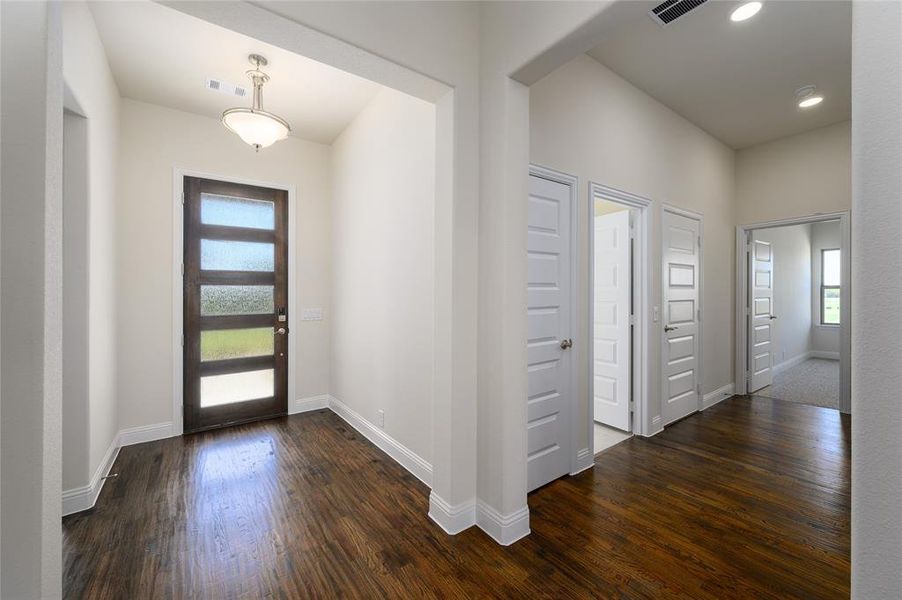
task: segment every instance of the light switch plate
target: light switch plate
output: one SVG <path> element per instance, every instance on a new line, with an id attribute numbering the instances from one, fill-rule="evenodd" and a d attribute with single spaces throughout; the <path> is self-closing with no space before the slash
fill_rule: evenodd
<path id="1" fill-rule="evenodd" d="M 323 308 L 302 308 L 301 319 L 303 321 L 318 321 L 323 319 Z"/>

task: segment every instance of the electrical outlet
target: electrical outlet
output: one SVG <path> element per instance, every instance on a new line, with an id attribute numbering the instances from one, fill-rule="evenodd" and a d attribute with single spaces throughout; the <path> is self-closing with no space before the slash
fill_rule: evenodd
<path id="1" fill-rule="evenodd" d="M 379 427 L 384 429 L 385 421 L 385 415 L 384 410 L 380 409 L 378 411 L 378 425 Z"/>

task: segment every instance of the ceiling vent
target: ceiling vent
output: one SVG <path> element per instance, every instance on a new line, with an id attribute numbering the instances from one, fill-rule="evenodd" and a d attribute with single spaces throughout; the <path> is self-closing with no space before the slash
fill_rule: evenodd
<path id="1" fill-rule="evenodd" d="M 708 1 L 708 0 L 666 0 L 651 10 L 649 14 L 655 21 L 661 25 L 667 25 L 680 18 Z"/>
<path id="2" fill-rule="evenodd" d="M 245 97 L 247 92 L 246 88 L 238 85 L 232 84 L 219 80 L 211 78 L 206 78 L 205 87 L 210 90 L 215 91 L 230 96 Z"/>

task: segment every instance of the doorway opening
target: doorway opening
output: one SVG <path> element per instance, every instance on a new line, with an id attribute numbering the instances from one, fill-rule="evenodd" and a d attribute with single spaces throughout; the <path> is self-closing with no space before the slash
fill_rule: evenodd
<path id="1" fill-rule="evenodd" d="M 737 320 L 737 391 L 744 393 L 777 398 L 781 400 L 850 412 L 850 243 L 848 212 L 807 217 L 785 221 L 737 227 L 737 313 L 743 317 Z"/>
<path id="2" fill-rule="evenodd" d="M 643 320 L 646 267 L 647 208 L 651 201 L 607 186 L 592 183 L 590 187 L 589 202 L 588 319 L 589 338 L 587 360 L 589 367 L 588 389 L 591 407 L 593 454 L 597 454 L 631 436 L 633 432 L 642 432 L 643 415 L 646 411 L 645 392 L 646 354 L 644 350 L 645 325 Z"/>

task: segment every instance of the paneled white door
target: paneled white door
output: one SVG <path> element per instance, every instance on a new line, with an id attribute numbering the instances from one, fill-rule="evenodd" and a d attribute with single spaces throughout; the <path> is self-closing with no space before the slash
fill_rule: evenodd
<path id="1" fill-rule="evenodd" d="M 699 379 L 700 355 L 699 323 L 700 311 L 700 221 L 665 209 L 663 213 L 663 285 L 664 297 L 662 318 L 664 331 L 663 360 L 663 402 L 662 415 L 665 425 L 699 410 L 700 383 Z"/>
<path id="2" fill-rule="evenodd" d="M 593 405 L 594 420 L 625 431 L 630 430 L 631 285 L 630 211 L 626 209 L 613 213 L 594 217 L 594 227 L 593 354 Z"/>
<path id="3" fill-rule="evenodd" d="M 771 384 L 773 379 L 773 339 L 774 299 L 773 288 L 774 272 L 773 268 L 774 260 L 773 246 L 770 242 L 755 238 L 757 233 L 753 231 L 750 240 L 749 257 L 750 269 L 750 294 L 748 345 L 747 355 L 749 380 L 748 393 L 754 392 Z"/>
<path id="4" fill-rule="evenodd" d="M 571 396 L 570 281 L 571 208 L 570 186 L 530 174 L 528 218 L 528 348 L 528 396 L 527 401 L 528 439 L 528 490 L 532 490 L 569 473 L 571 448 L 570 408 Z"/>

